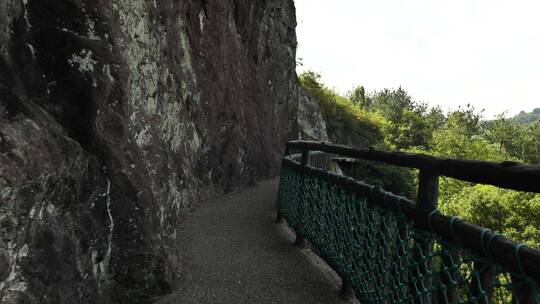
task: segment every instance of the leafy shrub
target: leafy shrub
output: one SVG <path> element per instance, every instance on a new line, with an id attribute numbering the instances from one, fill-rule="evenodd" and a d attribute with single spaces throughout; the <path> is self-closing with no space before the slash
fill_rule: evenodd
<path id="1" fill-rule="evenodd" d="M 469 221 L 484 227 L 500 232 L 517 241 L 521 242 L 525 242 L 534 247 L 540 247 L 540 195 L 503 189 L 487 185 L 475 185 L 466 187 L 448 201 L 441 205 L 441 209 L 446 213 L 463 217 Z"/>

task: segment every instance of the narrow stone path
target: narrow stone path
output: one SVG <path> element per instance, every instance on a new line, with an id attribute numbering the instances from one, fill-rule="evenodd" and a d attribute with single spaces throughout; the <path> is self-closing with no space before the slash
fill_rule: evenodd
<path id="1" fill-rule="evenodd" d="M 292 245 L 295 237 L 284 224 L 274 224 L 278 179 L 261 182 L 257 186 L 233 193 L 206 203 L 186 219 L 184 226 L 179 232 L 181 236 L 183 277 L 177 291 L 158 302 L 162 304 L 245 303 L 352 303 L 342 300 L 339 295 L 340 278 L 309 250 L 300 250 Z"/>

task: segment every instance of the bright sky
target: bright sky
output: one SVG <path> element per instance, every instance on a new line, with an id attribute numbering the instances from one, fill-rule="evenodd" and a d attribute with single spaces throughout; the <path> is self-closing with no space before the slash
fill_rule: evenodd
<path id="1" fill-rule="evenodd" d="M 297 56 L 302 59 L 303 65 L 298 67 L 299 72 L 308 69 L 321 73 L 325 82 L 342 93 L 346 92 L 356 85 L 362 85 L 369 91 L 402 86 L 417 100 L 424 101 L 432 105 L 441 105 L 445 111 L 469 103 L 480 109 L 485 109 L 486 118 L 507 110 L 511 115 L 523 110 L 529 111 L 540 106 L 540 0 L 331 0 L 295 0 L 297 10 L 299 47 Z"/>

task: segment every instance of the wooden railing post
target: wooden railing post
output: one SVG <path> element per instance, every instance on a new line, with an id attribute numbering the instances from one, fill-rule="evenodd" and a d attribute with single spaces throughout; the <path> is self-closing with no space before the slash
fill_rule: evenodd
<path id="1" fill-rule="evenodd" d="M 428 171 L 421 170 L 419 176 L 418 195 L 417 204 L 415 212 L 415 228 L 425 230 L 429 229 L 429 216 L 438 208 L 438 192 L 439 176 Z M 415 249 L 413 254 L 415 261 L 423 261 L 418 268 L 419 273 L 417 277 L 422 277 L 423 279 L 417 283 L 416 290 L 428 290 L 432 288 L 432 278 L 430 273 L 433 273 L 433 260 L 427 257 L 432 253 L 432 242 L 421 237 L 415 239 Z M 431 293 L 427 293 L 421 297 L 420 302 L 424 304 L 432 303 L 433 296 Z"/>
<path id="2" fill-rule="evenodd" d="M 302 168 L 305 168 L 308 164 L 309 166 L 310 156 L 310 151 L 306 149 L 307 150 L 302 150 L 302 155 L 301 162 Z"/>
<path id="3" fill-rule="evenodd" d="M 423 170 L 421 170 L 419 175 L 418 196 L 417 203 L 418 201 L 417 210 L 417 214 L 420 221 L 420 228 L 429 228 L 427 220 L 429 215 L 438 208 L 438 196 L 439 176 Z"/>
<path id="4" fill-rule="evenodd" d="M 295 231 L 296 235 L 296 239 L 293 245 L 303 249 L 307 247 L 307 243 L 305 238 L 304 237 L 299 231 Z M 302 150 L 302 155 L 301 162 L 302 170 L 306 168 L 309 164 L 310 158 L 310 151 L 309 149 L 306 149 Z M 300 208 L 303 208 L 302 207 L 305 202 L 305 197 L 306 197 L 304 184 L 303 180 L 300 187 L 300 199 L 299 197 L 300 204 Z M 299 211 L 302 212 L 302 210 Z"/>

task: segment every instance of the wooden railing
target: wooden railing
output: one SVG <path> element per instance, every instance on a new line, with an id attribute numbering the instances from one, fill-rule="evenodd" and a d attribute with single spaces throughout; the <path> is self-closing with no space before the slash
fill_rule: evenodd
<path id="1" fill-rule="evenodd" d="M 523 245 L 486 229 L 457 218 L 444 215 L 438 212 L 438 192 L 439 176 L 446 176 L 474 183 L 487 184 L 515 190 L 540 193 L 540 166 L 525 165 L 512 162 L 495 163 L 491 162 L 432 157 L 427 155 L 399 152 L 391 152 L 357 148 L 311 141 L 293 141 L 286 144 L 286 156 L 296 153 L 301 157 L 298 162 L 285 156 L 282 167 L 292 169 L 304 176 L 309 176 L 328 181 L 362 197 L 368 197 L 382 207 L 404 213 L 414 222 L 415 229 L 431 230 L 444 240 L 471 250 L 474 255 L 483 256 L 489 251 L 489 260 L 504 267 L 510 272 L 521 273 L 535 280 L 540 285 L 540 251 Z M 417 202 L 388 193 L 381 188 L 375 188 L 367 184 L 317 168 L 310 166 L 310 155 L 317 151 L 348 158 L 375 161 L 396 166 L 419 169 Z M 525 303 L 532 303 L 528 297 L 524 295 Z"/>

